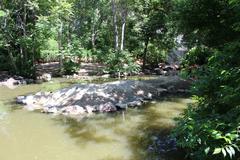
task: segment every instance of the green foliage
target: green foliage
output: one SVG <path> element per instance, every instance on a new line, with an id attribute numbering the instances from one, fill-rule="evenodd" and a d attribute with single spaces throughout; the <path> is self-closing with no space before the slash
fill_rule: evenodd
<path id="1" fill-rule="evenodd" d="M 185 55 L 184 60 L 183 58 L 182 64 L 184 68 L 187 67 L 189 67 L 193 65 L 202 65 L 207 64 L 208 59 L 212 54 L 207 47 L 199 46 L 198 46 L 191 48 Z"/>
<path id="2" fill-rule="evenodd" d="M 80 66 L 81 65 L 76 62 L 70 57 L 69 57 L 65 59 L 63 65 L 64 74 L 70 75 L 77 72 L 79 70 Z"/>
<path id="3" fill-rule="evenodd" d="M 235 27 L 240 21 L 240 15 L 238 11 L 240 7 L 239 0 L 233 1 L 229 0 L 225 1 L 188 0 L 184 1 L 179 1 L 179 7 L 177 11 L 179 19 L 177 23 L 185 27 L 178 30 L 183 32 L 187 43 L 193 47 L 186 56 L 184 63 L 185 67 L 198 64 L 199 68 L 195 70 L 194 75 L 197 79 L 192 89 L 193 93 L 198 101 L 194 106 L 190 106 L 177 121 L 177 126 L 173 133 L 178 140 L 178 145 L 188 151 L 189 155 L 192 159 L 203 160 L 212 160 L 235 159 L 240 156 L 240 134 L 239 130 L 240 126 L 240 91 L 240 41 L 239 37 L 240 33 Z"/>
<path id="4" fill-rule="evenodd" d="M 191 107 L 184 113 L 183 117 L 178 119 L 178 123 L 174 133 L 175 137 L 177 137 L 179 146 L 180 146 L 189 150 L 190 155 L 196 159 L 232 159 L 239 155 L 240 139 L 238 129 L 240 126 L 240 101 L 239 103 L 240 95 L 239 93 L 240 89 L 240 66 L 238 52 L 239 54 L 239 42 L 235 42 L 226 45 L 222 51 L 216 51 L 212 56 L 208 58 L 208 63 L 198 69 L 195 75 L 199 80 L 195 82 L 194 86 L 192 89 L 193 93 L 198 97 L 198 103 L 195 107 Z"/>
<path id="5" fill-rule="evenodd" d="M 197 77 L 199 73 L 200 70 L 204 69 L 204 64 L 205 66 L 208 62 L 208 60 L 213 54 L 213 50 L 212 52 L 209 48 L 202 46 L 195 46 L 188 51 L 183 58 L 182 62 L 181 63 L 181 69 L 182 67 L 181 73 L 182 77 L 189 78 L 193 77 Z"/>
<path id="6" fill-rule="evenodd" d="M 4 11 L 0 10 L 0 17 L 2 17 L 6 15 L 6 13 Z"/>
<path id="7" fill-rule="evenodd" d="M 208 160 L 215 159 L 233 159 L 239 155 L 240 133 L 238 129 L 240 126 L 239 120 L 240 114 L 240 108 L 233 109 L 222 115 L 217 113 L 207 114 L 201 108 L 205 108 L 204 104 L 198 104 L 198 107 L 194 106 L 191 106 L 184 112 L 183 117 L 178 119 L 177 127 L 174 130 L 174 135 L 178 140 L 178 145 L 183 148 L 187 148 L 190 157 L 194 159 L 210 159 Z"/>
<path id="8" fill-rule="evenodd" d="M 233 26 L 237 25 L 236 21 L 239 17 L 239 1 L 237 0 L 235 2 L 230 0 L 210 0 L 212 1 L 206 0 L 181 0 L 176 2 L 175 6 L 176 10 L 175 15 L 177 29 L 179 32 L 184 34 L 184 38 L 189 46 L 193 46 L 197 44 L 216 47 L 225 43 L 236 40 L 239 36 L 239 32 L 235 30 Z"/>
<path id="9" fill-rule="evenodd" d="M 43 59 L 44 62 L 47 62 L 58 61 L 59 59 L 58 46 L 57 41 L 53 39 L 49 39 L 43 47 L 43 49 L 42 49 L 40 54 L 40 58 Z"/>
<path id="10" fill-rule="evenodd" d="M 108 0 L 83 0 L 79 1 L 73 0 L 51 1 L 43 0 L 19 1 L 9 0 L 11 1 L 4 0 L 1 2 L 0 19 L 0 53 L 6 63 L 0 69 L 9 69 L 15 74 L 25 74 L 34 75 L 35 61 L 40 62 L 58 61 L 63 62 L 65 54 L 76 57 L 89 61 L 105 62 L 105 54 L 114 48 L 113 20 L 112 3 Z M 171 24 L 168 13 L 172 10 L 172 1 L 165 0 L 149 1 L 138 1 L 127 0 L 125 1 L 115 1 L 116 5 L 117 22 L 119 43 L 123 41 L 122 50 L 128 50 L 130 57 L 145 59 L 146 62 L 152 64 L 163 60 L 165 54 L 169 48 L 173 47 L 173 36 L 171 33 L 174 27 L 168 24 Z M 123 22 L 126 22 L 124 33 L 122 30 Z M 145 48 L 145 44 L 148 39 L 150 45 Z M 127 66 L 125 70 L 135 70 Z M 26 71 L 24 70 L 29 68 L 33 69 Z M 125 20 L 122 18 L 126 16 Z"/>
<path id="11" fill-rule="evenodd" d="M 153 44 L 150 44 L 148 48 L 148 54 L 146 58 L 146 59 L 148 63 L 148 64 L 157 65 L 158 65 L 159 62 L 163 62 L 165 61 L 168 50 L 167 49 L 163 49 L 159 48 L 160 47 Z"/>
<path id="12" fill-rule="evenodd" d="M 135 74 L 139 72 L 140 70 L 140 66 L 136 64 L 130 53 L 126 51 L 120 51 L 116 52 L 111 52 L 107 55 L 105 63 L 107 66 L 107 71 L 112 72 L 110 73 L 127 74 Z"/>

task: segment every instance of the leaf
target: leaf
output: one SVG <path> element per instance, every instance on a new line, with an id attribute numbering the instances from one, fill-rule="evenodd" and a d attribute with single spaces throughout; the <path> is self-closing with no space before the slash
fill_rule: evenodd
<path id="1" fill-rule="evenodd" d="M 2 17 L 6 15 L 6 13 L 4 11 L 0 10 L 0 17 Z"/>
<path id="2" fill-rule="evenodd" d="M 232 146 L 238 150 L 240 153 L 240 151 L 239 147 L 235 144 L 232 144 Z"/>
<path id="3" fill-rule="evenodd" d="M 227 147 L 225 148 L 231 159 L 232 159 L 233 154 L 231 150 L 230 151 L 229 147 Z"/>
<path id="4" fill-rule="evenodd" d="M 222 70 L 224 71 L 221 71 L 221 75 L 225 74 L 226 72 L 226 70 Z"/>
<path id="5" fill-rule="evenodd" d="M 204 151 L 206 155 L 209 153 L 210 149 L 210 147 L 207 147 Z"/>
<path id="6" fill-rule="evenodd" d="M 228 143 L 231 144 L 231 139 L 225 137 L 221 137 Z"/>
<path id="7" fill-rule="evenodd" d="M 234 156 L 235 154 L 235 149 L 231 146 L 229 146 L 229 148 L 231 151 Z"/>
<path id="8" fill-rule="evenodd" d="M 220 153 L 222 148 L 215 148 L 213 154 L 213 155 L 218 154 Z"/>
<path id="9" fill-rule="evenodd" d="M 226 152 L 224 148 L 221 149 L 221 150 L 224 156 L 225 158 L 226 156 Z"/>

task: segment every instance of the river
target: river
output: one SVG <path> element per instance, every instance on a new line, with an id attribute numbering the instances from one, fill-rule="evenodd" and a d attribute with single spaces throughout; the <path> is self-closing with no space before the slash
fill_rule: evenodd
<path id="1" fill-rule="evenodd" d="M 161 135 L 165 136 L 165 132 L 169 131 L 174 126 L 174 122 L 173 118 L 179 115 L 191 100 L 187 98 L 169 98 L 150 103 L 142 107 L 130 109 L 116 113 L 106 114 L 97 114 L 77 120 L 66 118 L 59 116 L 58 117 L 37 112 L 31 112 L 24 110 L 19 106 L 14 103 L 14 98 L 19 95 L 23 95 L 40 91 L 52 90 L 71 85 L 69 81 L 62 80 L 57 80 L 53 83 L 49 83 L 21 86 L 14 89 L 9 89 L 5 87 L 0 87 L 0 160 L 153 160 L 157 159 L 166 160 L 182 160 L 183 156 L 181 152 L 177 151 L 166 154 L 157 153 L 151 150 L 155 145 L 155 140 Z"/>

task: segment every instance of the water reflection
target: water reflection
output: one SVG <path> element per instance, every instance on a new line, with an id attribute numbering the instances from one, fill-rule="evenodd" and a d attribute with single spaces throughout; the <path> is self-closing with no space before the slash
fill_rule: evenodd
<path id="1" fill-rule="evenodd" d="M 114 148 L 120 144 L 125 144 L 124 147 L 131 152 L 124 153 L 124 154 L 128 160 L 144 160 L 148 159 L 151 160 L 160 159 L 177 160 L 183 159 L 183 155 L 181 152 L 175 151 L 173 155 L 171 152 L 164 152 L 153 151 L 149 151 L 149 146 L 155 142 L 157 137 L 161 139 L 161 143 L 166 143 L 163 145 L 170 145 L 175 142 L 168 141 L 165 139 L 170 138 L 167 135 L 174 125 L 173 117 L 177 117 L 186 106 L 186 104 L 191 102 L 189 99 L 175 98 L 173 99 L 169 99 L 157 102 L 154 104 L 148 104 L 140 108 L 130 109 L 124 112 L 124 118 L 123 116 L 123 112 L 119 112 L 112 114 L 97 114 L 77 121 L 73 119 L 60 117 L 55 120 L 58 125 L 65 125 L 65 132 L 71 136 L 75 141 L 78 145 L 85 146 L 91 144 L 100 145 L 110 145 L 112 146 L 111 150 L 119 151 L 124 148 Z M 114 159 L 121 159 L 124 157 L 116 158 Z"/>

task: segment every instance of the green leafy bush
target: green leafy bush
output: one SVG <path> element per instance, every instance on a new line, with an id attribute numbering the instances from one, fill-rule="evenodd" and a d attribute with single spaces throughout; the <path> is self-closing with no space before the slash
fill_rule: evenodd
<path id="1" fill-rule="evenodd" d="M 200 107 L 204 107 L 204 103 L 197 107 L 191 106 L 185 111 L 182 118 L 177 118 L 178 122 L 173 134 L 178 140 L 178 146 L 187 149 L 190 157 L 194 159 L 210 159 L 208 160 L 217 159 L 219 160 L 224 159 L 232 159 L 236 158 L 239 153 L 240 139 L 239 132 L 238 128 L 240 127 L 240 112 L 239 107 L 230 111 L 223 115 L 216 113 L 208 114 L 203 110 L 200 109 Z"/>
<path id="2" fill-rule="evenodd" d="M 63 66 L 64 74 L 69 74 L 67 75 L 75 73 L 79 70 L 80 66 L 79 64 L 75 62 L 72 58 L 66 58 L 64 61 Z"/>
<path id="3" fill-rule="evenodd" d="M 134 59 L 129 52 L 125 51 L 119 51 L 117 52 L 111 52 L 107 55 L 105 63 L 107 66 L 107 71 L 111 73 L 118 73 L 119 75 L 124 74 L 135 74 L 139 72 L 140 71 L 140 67 L 139 65 L 135 63 Z"/>
<path id="4" fill-rule="evenodd" d="M 216 50 L 212 56 L 208 58 L 208 63 L 204 65 L 196 72 L 199 80 L 195 82 L 192 92 L 196 95 L 198 102 L 195 106 L 191 106 L 184 112 L 183 117 L 177 119 L 177 126 L 173 133 L 173 134 L 178 140 L 178 145 L 183 148 L 187 149 L 190 156 L 194 159 L 236 159 L 240 152 L 240 134 L 239 130 L 240 126 L 240 82 L 240 58 L 237 53 L 240 53 L 240 42 L 233 42 L 225 45 L 222 51 Z"/>
<path id="5" fill-rule="evenodd" d="M 208 60 L 209 57 L 213 54 L 209 49 L 209 48 L 202 46 L 196 46 L 192 48 L 186 53 L 184 58 L 182 62 L 182 66 L 185 68 L 196 64 L 197 65 L 202 65 L 207 64 Z"/>
<path id="6" fill-rule="evenodd" d="M 57 41 L 53 39 L 49 39 L 45 45 L 43 45 L 43 49 L 41 51 L 40 56 L 43 61 L 46 62 L 58 61 L 59 59 L 59 54 Z"/>

